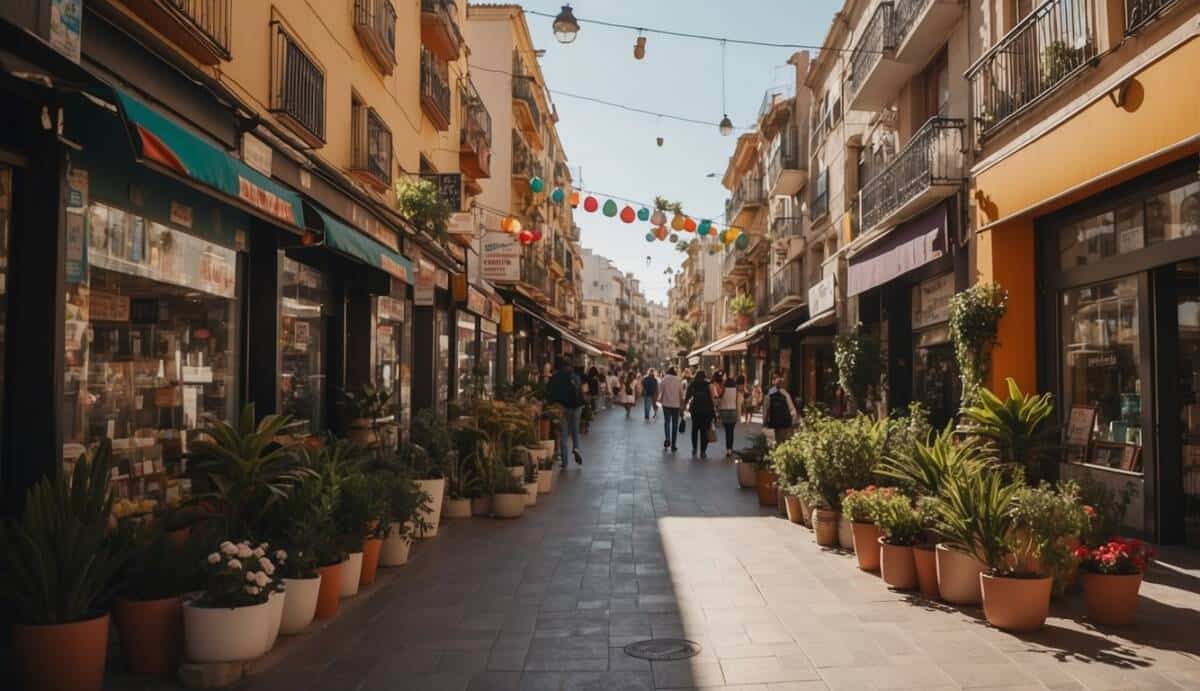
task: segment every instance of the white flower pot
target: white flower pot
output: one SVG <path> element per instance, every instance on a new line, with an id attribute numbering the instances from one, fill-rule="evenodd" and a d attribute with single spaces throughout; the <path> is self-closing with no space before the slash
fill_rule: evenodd
<path id="1" fill-rule="evenodd" d="M 497 518 L 507 519 L 520 517 L 523 513 L 526 503 L 526 495 L 522 494 L 496 494 L 493 498 L 493 515 Z"/>
<path id="2" fill-rule="evenodd" d="M 524 483 L 524 486 L 526 494 L 525 502 L 526 506 L 531 506 L 536 505 L 538 493 L 539 483 L 535 480 L 534 482 Z"/>
<path id="3" fill-rule="evenodd" d="M 443 511 L 443 517 L 449 519 L 466 519 L 471 517 L 471 499 L 446 499 Z"/>
<path id="4" fill-rule="evenodd" d="M 443 502 L 445 486 L 445 478 L 418 480 L 419 487 L 430 496 L 430 510 L 422 512 L 425 521 L 429 527 L 425 533 L 417 536 L 419 538 L 430 538 L 436 536 Z"/>
<path id="5" fill-rule="evenodd" d="M 388 533 L 384 540 L 381 550 L 380 562 L 382 566 L 387 567 L 401 566 L 407 563 L 411 544 L 411 538 L 401 534 L 401 525 L 398 521 L 390 524 Z"/>
<path id="6" fill-rule="evenodd" d="M 556 478 L 556 469 L 550 469 L 548 470 L 540 470 L 538 477 L 538 494 L 548 494 L 552 492 Z"/>
<path id="7" fill-rule="evenodd" d="M 543 440 L 538 442 L 538 446 L 543 450 L 549 455 L 552 455 L 555 449 L 556 444 L 554 440 Z"/>
<path id="8" fill-rule="evenodd" d="M 363 553 L 360 552 L 349 553 L 348 561 L 343 562 L 343 566 L 340 597 L 345 598 L 354 596 L 358 593 L 362 567 Z"/>
<path id="9" fill-rule="evenodd" d="M 286 606 L 287 592 L 285 591 L 271 593 L 268 600 L 269 612 L 268 628 L 262 653 L 265 654 L 273 648 L 280 632 L 283 612 Z"/>
<path id="10" fill-rule="evenodd" d="M 287 597 L 284 602 L 279 632 L 284 635 L 293 635 L 306 630 L 314 619 L 321 578 L 319 574 L 315 577 L 307 579 L 284 579 Z"/>
<path id="11" fill-rule="evenodd" d="M 844 550 L 853 550 L 854 546 L 853 541 L 853 530 L 851 521 L 844 514 L 839 518 L 838 531 L 838 538 L 839 546 Z"/>
<path id="12" fill-rule="evenodd" d="M 263 652 L 263 645 L 269 632 L 272 610 L 270 602 L 238 608 L 213 608 L 197 607 L 191 602 L 185 602 L 183 608 L 185 657 L 188 661 L 203 663 L 244 661 L 258 658 Z"/>

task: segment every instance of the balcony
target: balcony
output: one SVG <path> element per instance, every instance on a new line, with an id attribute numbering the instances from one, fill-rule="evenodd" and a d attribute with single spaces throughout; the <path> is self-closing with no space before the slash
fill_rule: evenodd
<path id="1" fill-rule="evenodd" d="M 752 264 L 749 260 L 747 251 L 738 250 L 732 246 L 725 251 L 722 261 L 722 281 L 727 284 L 736 284 L 748 278 L 752 272 Z"/>
<path id="2" fill-rule="evenodd" d="M 1069 0 L 1049 0 L 1023 20 L 982 56 L 967 70 L 966 77 L 970 85 L 975 119 L 980 137 L 988 137 L 1016 117 L 1053 93 L 1061 86 L 1093 63 L 1097 56 L 1095 15 L 1095 5 L 1092 1 Z"/>
<path id="3" fill-rule="evenodd" d="M 449 83 L 447 63 L 423 46 L 421 50 L 421 62 L 420 81 L 422 110 L 438 131 L 445 131 L 449 129 L 451 117 L 451 95 Z"/>
<path id="4" fill-rule="evenodd" d="M 352 139 L 351 162 L 351 172 L 359 179 L 378 190 L 385 190 L 390 187 L 392 179 L 392 133 L 375 110 L 361 104 L 355 104 L 352 114 L 351 131 Z"/>
<path id="5" fill-rule="evenodd" d="M 895 56 L 896 40 L 894 26 L 894 2 L 883 2 L 878 5 L 857 43 L 850 57 L 850 72 L 846 79 L 847 99 L 847 110 L 877 111 L 883 108 L 893 101 L 905 81 L 915 72 L 916 66 L 900 62 Z"/>
<path id="6" fill-rule="evenodd" d="M 801 155 L 799 137 L 795 123 L 789 120 L 782 130 L 777 140 L 772 145 L 774 149 L 768 166 L 767 177 L 768 196 L 793 196 L 802 189 L 807 180 L 806 157 Z"/>
<path id="7" fill-rule="evenodd" d="M 287 32 L 279 22 L 273 23 L 271 67 L 271 99 L 270 110 L 295 133 L 311 146 L 316 147 L 323 145 L 325 137 L 325 75 L 319 66 Z"/>
<path id="8" fill-rule="evenodd" d="M 396 64 L 396 27 L 397 15 L 391 0 L 355 0 L 354 28 L 365 49 L 375 60 L 384 74 L 392 75 Z"/>
<path id="9" fill-rule="evenodd" d="M 173 43 L 204 65 L 214 65 L 231 58 L 230 43 L 232 0 L 124 0 L 124 4 Z"/>
<path id="10" fill-rule="evenodd" d="M 893 21 L 895 56 L 897 60 L 918 67 L 924 66 L 946 42 L 947 37 L 964 10 L 961 0 L 894 0 Z"/>
<path id="11" fill-rule="evenodd" d="M 771 276 L 770 299 L 772 311 L 801 304 L 806 301 L 806 283 L 804 279 L 803 262 L 799 260 L 795 260 L 788 263 Z"/>
<path id="12" fill-rule="evenodd" d="M 463 120 L 460 135 L 460 168 L 466 176 L 476 179 L 489 178 L 492 140 L 492 122 L 490 114 L 471 81 L 464 78 L 459 85 L 460 112 Z"/>
<path id="13" fill-rule="evenodd" d="M 810 188 L 810 195 L 808 208 L 810 222 L 814 222 L 828 215 L 829 205 L 829 171 L 826 169 L 819 172 L 814 184 Z"/>
<path id="14" fill-rule="evenodd" d="M 422 45 L 428 48 L 443 61 L 448 62 L 456 61 L 460 56 L 464 41 L 458 22 L 458 10 L 456 0 L 421 0 L 421 37 Z"/>
<path id="15" fill-rule="evenodd" d="M 737 184 L 730 199 L 726 203 L 726 225 L 743 227 L 752 219 L 755 212 L 764 204 L 765 199 L 762 176 L 753 171 L 744 176 Z"/>
<path id="16" fill-rule="evenodd" d="M 1148 23 L 1156 18 L 1165 10 L 1176 2 L 1176 0 L 1125 0 L 1125 34 L 1132 34 Z"/>
<path id="17" fill-rule="evenodd" d="M 770 232 L 772 240 L 777 240 L 795 238 L 803 238 L 803 216 L 786 216 L 773 219 Z"/>
<path id="18" fill-rule="evenodd" d="M 533 77 L 521 74 L 514 74 L 512 92 L 514 111 L 519 128 L 527 137 L 531 146 L 540 151 L 543 147 L 543 141 L 541 135 L 541 126 L 542 116 L 535 92 L 536 83 Z"/>
<path id="19" fill-rule="evenodd" d="M 909 218 L 957 192 L 965 178 L 964 143 L 965 123 L 960 119 L 932 118 L 915 134 L 907 144 L 885 168 L 861 189 L 862 230 L 866 233 L 892 226 Z"/>
<path id="20" fill-rule="evenodd" d="M 536 158 L 531 150 L 519 136 L 513 135 L 512 140 L 513 144 L 512 151 L 512 169 L 513 185 L 527 193 L 529 189 L 528 181 L 533 177 L 541 177 L 543 172 L 541 161 Z"/>

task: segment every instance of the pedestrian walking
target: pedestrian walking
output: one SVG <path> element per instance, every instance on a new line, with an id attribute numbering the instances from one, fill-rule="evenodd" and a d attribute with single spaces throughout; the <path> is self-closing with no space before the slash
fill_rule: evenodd
<path id="1" fill-rule="evenodd" d="M 658 402 L 662 407 L 664 419 L 664 439 L 663 446 L 673 452 L 677 451 L 677 439 L 680 423 L 680 416 L 685 390 L 682 380 L 678 377 L 674 368 L 669 368 L 659 384 L 658 393 Z"/>
<path id="2" fill-rule="evenodd" d="M 696 373 L 688 389 L 686 407 L 689 411 L 693 421 L 691 433 L 692 457 L 696 457 L 697 445 L 700 450 L 700 458 L 707 458 L 706 451 L 710 442 L 709 435 L 713 430 L 713 424 L 715 409 L 712 394 L 706 374 L 701 370 Z"/>
<path id="3" fill-rule="evenodd" d="M 646 376 L 641 380 L 641 391 L 644 407 L 644 420 L 650 422 L 652 412 L 655 419 L 657 418 L 657 399 L 659 383 L 654 371 L 651 367 L 647 372 Z"/>
<path id="4" fill-rule="evenodd" d="M 741 391 L 736 380 L 731 375 L 727 375 L 724 381 L 720 386 L 720 395 L 714 399 L 718 402 L 718 415 L 725 432 L 726 458 L 733 457 L 735 428 L 739 420 L 740 412 Z"/>
<path id="5" fill-rule="evenodd" d="M 620 399 L 619 394 L 621 387 L 621 382 L 616 370 L 609 370 L 606 379 L 606 384 L 608 403 L 611 406 L 615 406 L 620 405 Z"/>
<path id="6" fill-rule="evenodd" d="M 577 464 L 582 464 L 582 456 L 580 452 L 579 426 L 583 403 L 582 382 L 562 356 L 555 359 L 555 370 L 547 383 L 547 401 L 561 406 L 564 412 L 560 420 L 559 431 L 559 444 L 561 467 L 566 470 L 568 464 L 568 437 L 571 441 L 574 458 Z"/>
<path id="7" fill-rule="evenodd" d="M 790 437 L 793 427 L 798 416 L 792 397 L 784 388 L 784 381 L 782 377 L 776 377 L 772 387 L 764 398 L 763 423 L 765 428 L 772 431 L 776 443 L 781 443 Z"/>
<path id="8" fill-rule="evenodd" d="M 631 418 L 631 412 L 636 400 L 635 395 L 638 384 L 636 374 L 631 371 L 624 374 L 621 386 L 621 405 L 626 409 L 626 419 Z"/>
<path id="9" fill-rule="evenodd" d="M 598 411 L 601 409 L 601 401 L 602 379 L 598 370 L 594 365 L 588 369 L 586 380 L 588 388 L 588 397 L 592 404 L 593 410 Z"/>

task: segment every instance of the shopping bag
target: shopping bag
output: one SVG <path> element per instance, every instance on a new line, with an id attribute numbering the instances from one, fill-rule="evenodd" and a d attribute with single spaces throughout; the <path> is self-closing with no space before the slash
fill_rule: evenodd
<path id="1" fill-rule="evenodd" d="M 681 434 L 686 433 L 687 429 L 687 421 L 686 417 L 681 417 L 678 426 L 678 432 Z"/>
<path id="2" fill-rule="evenodd" d="M 707 441 L 710 443 L 716 443 L 718 440 L 718 436 L 715 427 L 710 426 L 707 431 Z"/>

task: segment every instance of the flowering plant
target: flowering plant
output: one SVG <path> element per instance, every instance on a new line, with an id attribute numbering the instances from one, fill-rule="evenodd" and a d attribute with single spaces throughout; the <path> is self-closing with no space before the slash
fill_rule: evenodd
<path id="1" fill-rule="evenodd" d="M 895 488 L 889 487 L 879 488 L 874 485 L 869 485 L 861 490 L 847 489 L 842 500 L 842 512 L 849 520 L 860 523 L 867 522 L 875 522 L 881 504 L 895 495 Z"/>
<path id="2" fill-rule="evenodd" d="M 899 546 L 910 546 L 922 543 L 925 538 L 924 524 L 920 515 L 908 497 L 894 492 L 880 492 L 881 497 L 874 509 L 876 523 L 886 544 Z"/>
<path id="3" fill-rule="evenodd" d="M 207 555 L 204 564 L 207 588 L 196 602 L 198 606 L 214 608 L 232 608 L 257 605 L 266 602 L 270 594 L 282 590 L 282 583 L 273 577 L 276 569 L 275 562 L 268 556 L 269 544 L 265 543 L 254 545 L 246 541 L 235 543 L 226 540 L 218 546 L 217 550 Z M 271 556 L 285 561 L 288 555 L 281 549 Z"/>
<path id="4" fill-rule="evenodd" d="M 1095 548 L 1079 547 L 1076 551 L 1076 557 L 1080 560 L 1081 568 L 1094 573 L 1106 575 L 1131 575 L 1143 573 L 1154 555 L 1153 549 L 1140 540 L 1129 538 L 1115 538 Z"/>

